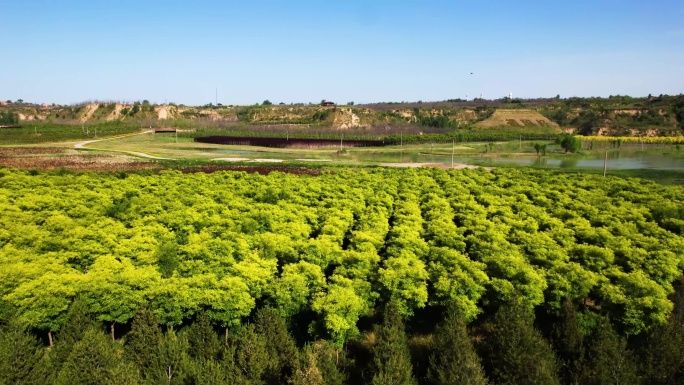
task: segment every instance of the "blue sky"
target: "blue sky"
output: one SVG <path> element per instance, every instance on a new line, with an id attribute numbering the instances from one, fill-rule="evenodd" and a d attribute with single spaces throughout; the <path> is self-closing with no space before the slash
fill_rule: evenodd
<path id="1" fill-rule="evenodd" d="M 174 102 L 192 105 L 214 102 L 216 88 L 220 104 L 252 104 L 268 99 L 274 102 L 317 102 L 323 99 L 339 102 L 423 101 L 480 96 L 494 99 L 511 93 L 519 97 L 635 95 L 684 93 L 684 1 L 607 0 L 543 1 L 324 1 L 98 1 L 0 0 L 0 100 L 19 99 L 35 102 L 73 103 L 88 100 Z"/>

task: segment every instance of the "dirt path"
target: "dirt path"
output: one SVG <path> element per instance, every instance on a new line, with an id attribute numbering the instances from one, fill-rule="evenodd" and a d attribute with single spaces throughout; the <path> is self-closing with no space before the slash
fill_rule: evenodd
<path id="1" fill-rule="evenodd" d="M 99 142 L 105 139 L 100 139 L 102 140 L 92 140 L 80 142 L 75 144 L 74 147 L 76 149 L 82 149 L 87 147 L 83 147 L 87 144 L 98 142 Z"/>
<path id="2" fill-rule="evenodd" d="M 148 134 L 155 132 L 152 130 L 148 130 L 138 133 L 130 134 L 107 138 L 93 140 L 89 140 L 76 143 L 74 146 L 75 149 L 89 149 L 114 152 L 123 153 L 150 159 L 167 160 L 173 160 L 172 158 L 168 158 L 160 157 L 140 152 L 134 151 L 117 150 L 107 149 L 98 149 L 86 147 L 87 143 L 88 144 L 114 139 L 118 139 L 132 136 Z"/>
<path id="3" fill-rule="evenodd" d="M 142 157 L 151 159 L 168 160 L 174 160 L 171 158 L 158 157 L 156 156 L 147 154 L 140 152 L 131 151 L 111 150 L 107 150 L 110 151 L 116 151 L 118 152 L 130 154 Z"/>

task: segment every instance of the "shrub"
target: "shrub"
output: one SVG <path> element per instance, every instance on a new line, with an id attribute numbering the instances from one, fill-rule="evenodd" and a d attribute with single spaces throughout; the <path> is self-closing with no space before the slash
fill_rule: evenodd
<path id="1" fill-rule="evenodd" d="M 556 142 L 558 144 L 567 152 L 577 152 L 581 149 L 582 145 L 582 141 L 578 138 L 570 134 L 564 133 L 557 137 Z"/>

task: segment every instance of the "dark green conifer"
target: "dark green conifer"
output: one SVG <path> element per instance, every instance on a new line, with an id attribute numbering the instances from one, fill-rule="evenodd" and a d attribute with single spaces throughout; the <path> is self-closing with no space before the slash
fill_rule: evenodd
<path id="1" fill-rule="evenodd" d="M 330 341 L 319 341 L 311 345 L 312 351 L 316 355 L 318 367 L 322 374 L 325 385 L 342 385 L 347 381 L 347 376 L 344 369 L 348 363 L 347 357 L 344 351 L 340 352 Z"/>
<path id="2" fill-rule="evenodd" d="M 580 329 L 577 310 L 574 304 L 570 301 L 566 301 L 562 306 L 559 320 L 553 325 L 552 336 L 552 343 L 558 355 L 561 381 L 566 384 L 578 384 L 579 367 L 582 361 L 584 338 Z"/>
<path id="3" fill-rule="evenodd" d="M 163 335 L 153 364 L 147 372 L 147 377 L 155 383 L 184 384 L 188 382 L 192 377 L 193 369 L 193 363 L 188 353 L 189 348 L 187 339 L 182 335 L 177 335 L 174 331 L 170 331 Z"/>
<path id="4" fill-rule="evenodd" d="M 204 313 L 200 313 L 194 323 L 188 328 L 187 335 L 189 346 L 189 352 L 190 356 L 196 359 L 203 359 L 205 360 L 216 359 L 221 348 L 221 342 L 211 323 L 209 317 Z"/>
<path id="5" fill-rule="evenodd" d="M 291 377 L 289 382 L 293 385 L 326 385 L 323 375 L 318 365 L 318 358 L 313 350 L 311 344 L 304 347 L 299 359 L 298 365 Z"/>
<path id="6" fill-rule="evenodd" d="M 99 325 L 88 312 L 87 304 L 82 299 L 77 299 L 72 302 L 67 312 L 66 321 L 55 335 L 54 346 L 43 355 L 39 364 L 35 366 L 30 375 L 30 383 L 35 384 L 54 384 L 57 380 L 57 376 L 61 371 L 63 364 L 67 361 L 70 356 L 75 344 L 84 339 L 86 332 L 90 330 L 98 330 Z"/>
<path id="7" fill-rule="evenodd" d="M 264 378 L 268 369 L 273 366 L 273 358 L 269 356 L 267 344 L 267 340 L 257 332 L 253 324 L 244 327 L 235 337 L 231 339 L 223 354 L 223 359 L 222 363 L 227 373 L 228 382 L 232 384 L 245 385 L 252 385 L 265 384 Z"/>
<path id="8" fill-rule="evenodd" d="M 44 352 L 44 349 L 38 340 L 15 321 L 10 321 L 9 324 L 0 327 L 0 384 L 31 384 L 29 376 L 32 371 L 40 362 Z"/>
<path id="9" fill-rule="evenodd" d="M 631 351 L 627 349 L 627 342 L 625 338 L 621 337 L 616 333 L 608 319 L 602 317 L 591 336 L 587 344 L 586 351 L 582 365 L 580 383 L 590 385 L 606 385 L 639 384 L 639 379 L 635 358 Z"/>
<path id="10" fill-rule="evenodd" d="M 684 383 L 684 283 L 680 280 L 675 285 L 675 292 L 672 297 L 674 308 L 666 324 L 654 328 L 648 335 L 645 343 L 641 350 L 641 372 L 642 378 L 647 379 L 653 385 L 672 385 Z"/>
<path id="11" fill-rule="evenodd" d="M 347 378 L 346 374 L 341 368 L 341 363 L 347 361 L 343 352 L 341 355 L 341 359 L 339 359 L 338 353 L 333 344 L 327 341 L 316 341 L 305 346 L 299 356 L 298 364 L 290 380 L 291 383 L 297 385 L 312 385 L 316 384 L 335 385 L 343 385 Z"/>
<path id="12" fill-rule="evenodd" d="M 228 379 L 228 374 L 221 362 L 211 359 L 209 360 L 201 360 L 195 361 L 193 366 L 194 370 L 194 383 L 199 385 L 200 384 L 232 384 Z"/>
<path id="13" fill-rule="evenodd" d="M 111 342 L 104 333 L 94 328 L 90 328 L 85 333 L 82 339 L 74 344 L 69 356 L 63 365 L 57 377 L 57 384 L 73 385 L 82 384 L 109 384 L 119 382 L 115 380 L 117 373 L 117 366 L 121 363 L 120 358 Z"/>
<path id="14" fill-rule="evenodd" d="M 65 324 L 60 329 L 55 338 L 55 345 L 67 346 L 70 347 L 84 338 L 86 332 L 92 329 L 97 329 L 100 325 L 89 313 L 88 308 L 88 304 L 84 301 L 80 299 L 76 299 L 70 306 L 67 315 Z"/>
<path id="15" fill-rule="evenodd" d="M 144 377 L 148 377 L 152 375 L 153 369 L 160 360 L 160 355 L 163 335 L 155 316 L 147 307 L 143 307 L 138 312 L 134 318 L 132 323 L 132 327 L 126 338 L 126 342 L 125 346 L 127 358 L 139 368 Z"/>
<path id="16" fill-rule="evenodd" d="M 385 310 L 383 323 L 377 330 L 376 334 L 377 342 L 373 349 L 374 374 L 372 380 L 372 385 L 414 385 L 418 383 L 413 375 L 413 370 L 407 338 L 402 317 L 394 303 L 390 303 Z"/>
<path id="17" fill-rule="evenodd" d="M 521 304 L 516 299 L 501 306 L 494 317 L 491 334 L 487 343 L 487 365 L 489 369 L 490 379 L 497 384 L 555 385 L 560 383 L 557 374 L 557 360 L 552 348 L 543 338 L 541 334 L 534 326 L 534 314 L 530 308 Z"/>
<path id="18" fill-rule="evenodd" d="M 437 328 L 435 335 L 435 351 L 430 359 L 429 377 L 436 385 L 455 385 L 460 384 L 485 385 L 487 381 L 477 353 L 468 334 L 465 319 L 455 306 L 449 306 L 444 321 Z"/>
<path id="19" fill-rule="evenodd" d="M 286 382 L 288 377 L 292 376 L 296 362 L 298 351 L 294 340 L 288 330 L 284 318 L 275 309 L 269 308 L 262 308 L 257 311 L 255 318 L 255 329 L 258 334 L 268 342 L 266 346 L 271 361 L 265 375 L 267 384 L 278 384 Z"/>

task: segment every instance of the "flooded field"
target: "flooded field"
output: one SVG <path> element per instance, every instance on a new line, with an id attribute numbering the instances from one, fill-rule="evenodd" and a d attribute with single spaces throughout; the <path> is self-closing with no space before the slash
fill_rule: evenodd
<path id="1" fill-rule="evenodd" d="M 591 152 L 580 155 L 552 155 L 541 157 L 531 154 L 476 154 L 470 155 L 458 154 L 453 157 L 453 164 L 470 164 L 488 166 L 498 166 L 510 165 L 549 168 L 603 169 L 605 161 L 608 169 L 628 170 L 633 169 L 684 170 L 684 156 L 679 156 L 675 154 L 626 150 L 610 150 L 606 161 L 605 152 Z M 407 150 L 362 151 L 355 151 L 351 150 L 345 154 L 326 154 L 316 153 L 308 154 L 300 152 L 294 153 L 224 149 L 204 149 L 219 154 L 234 154 L 246 159 L 258 158 L 263 159 L 278 159 L 304 161 L 348 162 L 369 164 L 400 163 L 440 164 L 449 167 L 452 163 L 452 156 L 443 152 L 433 153 Z"/>
<path id="2" fill-rule="evenodd" d="M 155 160 L 216 162 L 216 164 L 233 165 L 242 163 L 259 164 L 308 164 L 312 166 L 335 165 L 349 166 L 366 165 L 388 165 L 410 167 L 426 165 L 448 168 L 470 166 L 499 167 L 510 166 L 547 168 L 600 170 L 607 163 L 607 170 L 647 170 L 684 171 L 684 152 L 675 146 L 639 149 L 632 148 L 608 149 L 607 162 L 605 149 L 585 150 L 580 154 L 566 154 L 556 144 L 548 143 L 547 156 L 537 156 L 534 150 L 534 141 L 503 142 L 431 143 L 397 146 L 371 147 L 358 147 L 278 148 L 257 146 L 198 143 L 189 138 L 166 137 L 151 135 L 137 135 L 126 137 L 67 144 L 68 148 L 49 147 L 41 148 L 3 148 L 0 152 L 1 165 L 7 167 L 30 167 L 46 162 L 57 168 L 69 159 L 37 159 L 47 158 L 94 155 L 109 155 L 105 163 L 116 163 L 112 159 L 124 158 L 128 161 L 140 161 L 144 158 Z M 81 164 L 87 159 L 74 159 Z M 94 160 L 95 156 L 86 160 Z"/>

